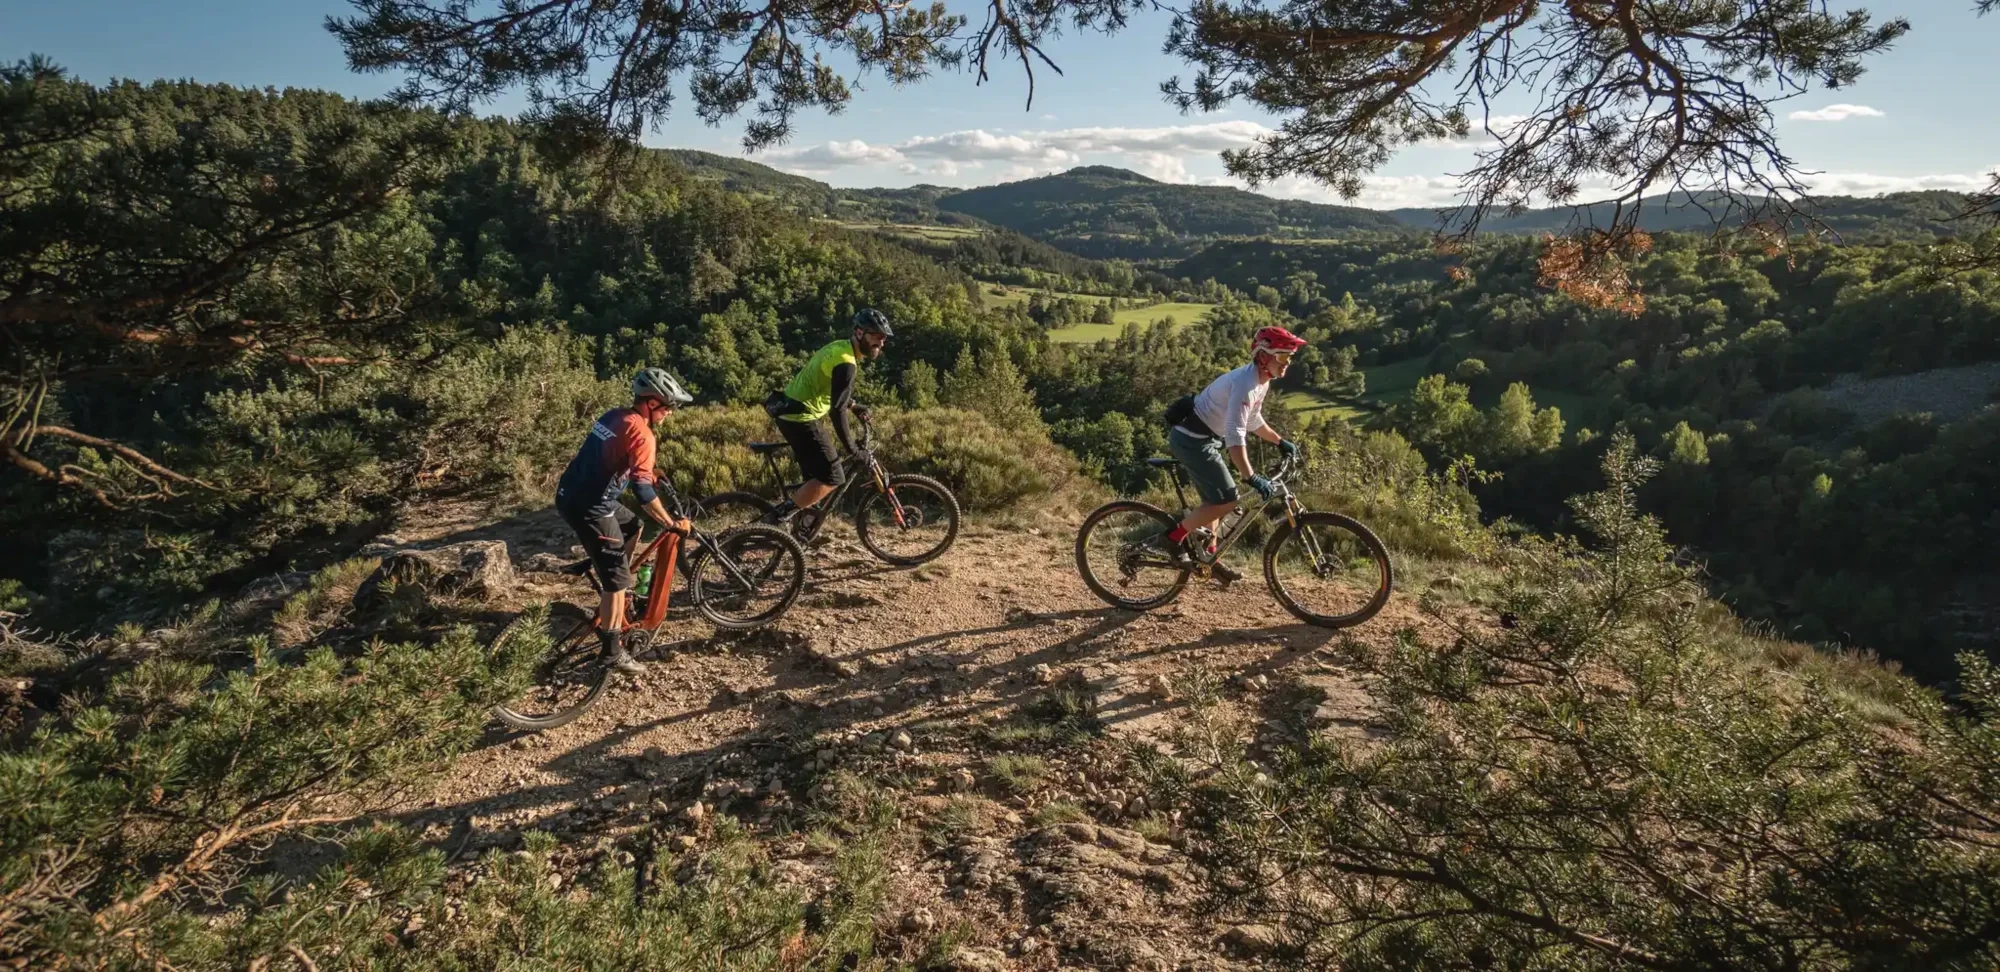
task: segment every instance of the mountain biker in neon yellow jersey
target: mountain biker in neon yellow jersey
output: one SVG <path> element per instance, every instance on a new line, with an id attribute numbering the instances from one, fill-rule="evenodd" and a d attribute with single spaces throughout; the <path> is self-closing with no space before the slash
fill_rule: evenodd
<path id="1" fill-rule="evenodd" d="M 1218 521 L 1237 505 L 1237 488 L 1231 465 L 1266 499 L 1275 494 L 1272 482 L 1256 472 L 1249 460 L 1246 438 L 1251 434 L 1277 445 L 1287 458 L 1297 455 L 1297 444 L 1280 436 L 1263 419 L 1262 406 L 1272 381 L 1286 374 L 1292 355 L 1307 343 L 1281 326 L 1258 329 L 1253 340 L 1253 361 L 1216 378 L 1201 392 L 1170 408 L 1169 449 L 1188 473 L 1202 504 L 1189 512 L 1178 526 L 1161 537 L 1158 544 L 1183 567 L 1194 564 L 1186 543 L 1191 533 Z M 1212 569 L 1225 580 L 1238 580 L 1238 574 L 1218 562 Z"/>
<path id="2" fill-rule="evenodd" d="M 833 438 L 837 437 L 841 446 L 866 466 L 869 457 L 855 446 L 848 423 L 849 412 L 866 422 L 869 414 L 865 406 L 855 405 L 852 400 L 858 377 L 858 362 L 878 358 L 893 331 L 888 316 L 874 309 L 863 309 L 854 316 L 850 337 L 833 341 L 816 351 L 786 387 L 768 397 L 764 405 L 790 447 L 806 481 L 765 519 L 774 522 L 821 501 L 845 480 L 837 461 Z"/>

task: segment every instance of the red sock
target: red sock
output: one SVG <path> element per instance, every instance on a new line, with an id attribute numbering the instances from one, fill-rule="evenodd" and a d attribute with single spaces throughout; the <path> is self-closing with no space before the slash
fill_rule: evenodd
<path id="1" fill-rule="evenodd" d="M 1178 543 L 1184 541 L 1188 535 L 1189 531 L 1184 525 L 1178 525 L 1167 534 L 1167 539 L 1171 542 Z"/>

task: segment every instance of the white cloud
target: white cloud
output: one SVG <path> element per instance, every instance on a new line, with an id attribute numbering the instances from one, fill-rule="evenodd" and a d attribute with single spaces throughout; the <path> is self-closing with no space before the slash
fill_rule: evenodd
<path id="1" fill-rule="evenodd" d="M 1144 175 L 1163 182 L 1186 183 L 1195 181 L 1186 168 L 1184 160 L 1178 156 L 1162 152 L 1140 152 L 1132 155 L 1128 160 L 1135 170 Z"/>
<path id="2" fill-rule="evenodd" d="M 906 155 L 943 159 L 954 161 L 993 160 L 1054 165 L 1074 164 L 1079 158 L 1070 151 L 1030 136 L 997 134 L 980 129 L 948 132 L 942 135 L 915 137 L 895 147 Z"/>
<path id="3" fill-rule="evenodd" d="M 1855 117 L 1884 117 L 1884 112 L 1869 106 L 1840 103 L 1817 109 L 1792 111 L 1788 116 L 1789 120 L 1815 122 L 1838 122 Z"/>
<path id="4" fill-rule="evenodd" d="M 1422 140 L 1413 144 L 1422 147 L 1466 149 L 1487 149 L 1499 146 L 1499 137 L 1506 136 L 1517 126 L 1528 120 L 1526 115 L 1506 114 L 1489 116 L 1482 124 L 1474 124 L 1463 138 L 1447 137 Z"/>
<path id="5" fill-rule="evenodd" d="M 860 165 L 889 164 L 903 161 L 903 156 L 895 147 L 871 145 L 864 141 L 856 139 L 847 141 L 832 141 L 808 147 L 780 149 L 767 154 L 766 162 L 796 170 L 824 171 L 842 167 Z"/>
<path id="6" fill-rule="evenodd" d="M 1895 192 L 1933 190 L 1940 190 L 1965 193 L 1982 190 L 1990 184 L 1995 167 L 1988 167 L 1985 171 L 1974 173 L 1946 173 L 1909 176 L 1898 176 L 1858 173 L 1825 172 L 1805 177 L 1803 181 L 1816 193 L 1826 195 L 1872 196 Z"/>
<path id="7" fill-rule="evenodd" d="M 970 129 L 911 138 L 893 145 L 872 145 L 860 140 L 827 142 L 818 145 L 773 150 L 764 159 L 772 164 L 799 170 L 825 171 L 837 168 L 904 163 L 911 159 L 928 159 L 965 168 L 982 161 L 1005 162 L 1039 171 L 1077 165 L 1085 154 L 1129 156 L 1125 161 L 1171 181 L 1196 181 L 1186 172 L 1186 158 L 1209 157 L 1222 149 L 1247 147 L 1272 130 L 1255 122 L 1239 120 L 1165 127 L 1092 127 L 1034 130 L 1012 133 L 983 129 Z"/>

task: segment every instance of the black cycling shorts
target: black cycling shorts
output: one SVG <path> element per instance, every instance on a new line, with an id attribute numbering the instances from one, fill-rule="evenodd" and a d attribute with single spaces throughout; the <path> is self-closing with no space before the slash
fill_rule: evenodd
<path id="1" fill-rule="evenodd" d="M 818 481 L 830 486 L 839 486 L 845 479 L 836 458 L 837 453 L 829 427 L 825 421 L 802 422 L 780 419 L 775 422 L 789 445 L 805 479 Z"/>
<path id="2" fill-rule="evenodd" d="M 586 512 L 557 509 L 563 518 L 574 530 L 592 563 L 596 575 L 606 591 L 622 591 L 630 588 L 633 579 L 626 562 L 627 554 L 626 540 L 629 528 L 636 520 L 636 514 L 620 503 L 610 515 L 592 517 Z"/>
<path id="3" fill-rule="evenodd" d="M 838 486 L 845 480 L 837 460 L 838 453 L 827 421 L 798 422 L 784 416 L 802 411 L 804 405 L 788 398 L 780 391 L 772 394 L 765 402 L 765 409 L 772 417 L 782 436 L 789 445 L 805 479 L 817 481 L 830 486 Z"/>

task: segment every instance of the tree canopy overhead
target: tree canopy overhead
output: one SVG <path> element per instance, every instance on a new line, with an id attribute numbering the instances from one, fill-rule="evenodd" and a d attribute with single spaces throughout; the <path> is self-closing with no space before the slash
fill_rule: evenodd
<path id="1" fill-rule="evenodd" d="M 850 80 L 828 59 L 851 60 L 862 73 L 878 70 L 894 84 L 919 80 L 936 67 L 970 67 L 985 81 L 991 57 L 1019 60 L 1033 92 L 1035 63 L 1057 69 L 1038 46 L 1064 26 L 1116 30 L 1140 0 L 989 0 L 980 25 L 936 2 L 926 6 L 888 0 L 776 0 L 760 5 L 732 0 L 354 0 L 358 16 L 328 19 L 328 27 L 345 45 L 352 68 L 363 71 L 402 70 L 410 76 L 400 92 L 405 98 L 464 110 L 514 88 L 526 88 L 536 117 L 574 135 L 608 132 L 632 140 L 665 120 L 681 83 L 693 94 L 696 114 L 710 124 L 753 110 L 743 138 L 748 150 L 787 139 L 796 110 L 815 107 L 838 113 L 851 97 Z"/>
<path id="2" fill-rule="evenodd" d="M 1202 0 L 1177 17 L 1167 47 L 1199 68 L 1190 81 L 1167 81 L 1163 91 L 1184 109 L 1213 110 L 1239 98 L 1288 117 L 1276 133 L 1255 147 L 1224 153 L 1229 171 L 1256 184 L 1291 175 L 1311 176 L 1353 196 L 1362 189 L 1361 175 L 1385 163 L 1396 148 L 1422 141 L 1466 137 L 1478 128 L 1492 143 L 1463 177 L 1464 207 L 1452 221 L 1468 234 L 1489 211 L 1520 208 L 1540 199 L 1566 204 L 1594 184 L 1607 187 L 1606 197 L 1631 202 L 1668 190 L 1795 196 L 1803 193 L 1798 167 L 1778 145 L 1771 103 L 1818 87 L 1841 88 L 1862 75 L 1864 59 L 1887 48 L 1910 28 L 1905 19 L 1876 20 L 1863 10 L 1835 12 L 1820 0 L 1579 0 L 1561 4 L 1522 0 L 1306 0 L 1226 2 Z M 1636 215 L 1620 210 L 1616 220 L 1627 226 Z M 1518 103 L 1526 115 L 1503 114 Z"/>

